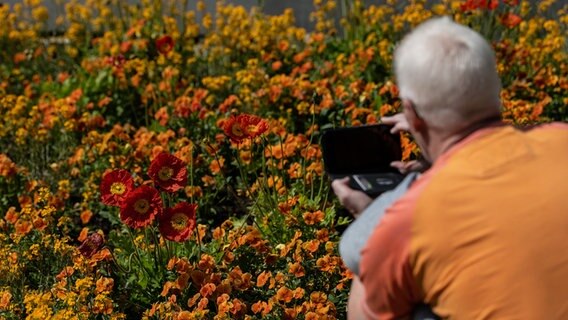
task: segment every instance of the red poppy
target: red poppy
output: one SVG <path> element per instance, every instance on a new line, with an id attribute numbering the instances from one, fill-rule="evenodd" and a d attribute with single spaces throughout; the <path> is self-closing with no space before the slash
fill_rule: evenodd
<path id="1" fill-rule="evenodd" d="M 236 117 L 232 116 L 230 118 L 226 120 L 223 124 L 223 129 L 226 135 L 233 141 L 238 143 L 239 142 L 247 138 L 248 138 L 248 136 L 245 131 L 240 122 L 238 122 Z"/>
<path id="2" fill-rule="evenodd" d="M 120 217 L 124 223 L 133 228 L 139 228 L 144 227 L 152 223 L 156 215 L 160 215 L 163 209 L 162 200 L 157 189 L 148 186 L 142 185 L 129 193 L 124 200 L 121 206 Z"/>
<path id="3" fill-rule="evenodd" d="M 172 37 L 168 35 L 165 35 L 155 40 L 155 42 L 158 52 L 165 55 L 174 49 L 174 42 Z"/>
<path id="4" fill-rule="evenodd" d="M 181 202 L 174 207 L 166 209 L 165 213 L 159 218 L 159 228 L 160 232 L 164 238 L 171 241 L 180 242 L 187 240 L 191 235 L 196 226 L 196 220 L 195 216 L 196 214 L 197 204 L 192 204 L 185 202 Z"/>
<path id="5" fill-rule="evenodd" d="M 153 159 L 148 170 L 148 174 L 157 185 L 169 192 L 175 192 L 185 187 L 187 183 L 187 170 L 185 162 L 173 155 L 166 152 L 162 152 Z"/>
<path id="6" fill-rule="evenodd" d="M 472 11 L 478 9 L 487 9 L 492 10 L 496 9 L 499 3 L 499 0 L 467 0 L 465 3 L 461 4 L 460 9 L 461 7 L 461 11 Z"/>
<path id="7" fill-rule="evenodd" d="M 268 123 L 263 119 L 257 116 L 245 114 L 237 116 L 237 119 L 245 129 L 246 133 L 252 138 L 256 137 L 260 135 L 268 130 Z"/>
<path id="8" fill-rule="evenodd" d="M 93 233 L 86 238 L 79 247 L 78 249 L 82 255 L 88 258 L 101 249 L 104 244 L 104 238 L 98 233 Z"/>
<path id="9" fill-rule="evenodd" d="M 104 204 L 114 206 L 120 206 L 121 202 L 123 201 L 125 196 L 134 188 L 134 181 L 128 170 L 118 169 L 105 174 L 103 178 L 100 185 L 101 200 Z"/>
<path id="10" fill-rule="evenodd" d="M 242 114 L 237 116 L 232 116 L 223 123 L 223 129 L 226 135 L 233 141 L 238 143 L 245 139 L 257 137 L 268 130 L 268 123 L 263 119 L 257 116 L 246 114 Z"/>
<path id="11" fill-rule="evenodd" d="M 500 20 L 501 23 L 508 28 L 512 28 L 516 26 L 522 22 L 522 18 L 519 16 L 513 13 L 511 13 L 509 12 L 501 17 Z"/>

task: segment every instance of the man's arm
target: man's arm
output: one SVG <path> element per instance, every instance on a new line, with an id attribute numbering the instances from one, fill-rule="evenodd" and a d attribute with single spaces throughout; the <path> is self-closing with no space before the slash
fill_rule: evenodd
<path id="1" fill-rule="evenodd" d="M 362 307 L 362 303 L 364 303 L 365 290 L 358 276 L 354 275 L 352 281 L 351 289 L 350 291 L 347 310 L 348 312 L 348 320 L 365 320 L 366 318 L 363 311 Z"/>
<path id="2" fill-rule="evenodd" d="M 362 191 L 354 190 L 349 187 L 349 177 L 346 177 L 342 179 L 337 179 L 332 182 L 332 187 L 340 202 L 356 219 L 362 211 L 374 200 Z"/>

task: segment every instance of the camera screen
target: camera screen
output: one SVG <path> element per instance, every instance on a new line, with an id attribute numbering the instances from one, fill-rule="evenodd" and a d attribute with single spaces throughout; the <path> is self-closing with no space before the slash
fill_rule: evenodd
<path id="1" fill-rule="evenodd" d="M 391 161 L 401 160 L 402 152 L 400 144 L 400 135 L 394 135 L 389 132 L 391 126 L 381 125 L 371 125 L 369 126 L 353 127 L 330 130 L 325 132 L 322 139 L 322 146 L 325 165 L 327 171 L 331 174 L 350 174 L 380 172 L 398 172 L 390 166 Z"/>

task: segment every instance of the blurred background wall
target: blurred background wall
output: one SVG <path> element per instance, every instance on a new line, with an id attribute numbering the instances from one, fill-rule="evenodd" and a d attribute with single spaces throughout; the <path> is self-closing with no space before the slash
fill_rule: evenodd
<path id="1" fill-rule="evenodd" d="M 272 15 L 280 14 L 287 8 L 292 8 L 294 11 L 297 25 L 310 30 L 313 28 L 313 24 L 310 20 L 310 14 L 314 9 L 313 0 L 226 0 L 225 3 L 237 5 L 241 5 L 249 9 L 254 6 L 258 6 L 262 4 L 264 13 Z M 43 3 L 47 6 L 50 13 L 48 28 L 54 28 L 55 24 L 54 22 L 57 14 L 62 12 L 65 0 L 44 0 Z M 550 12 L 555 12 L 564 5 L 568 4 L 568 0 L 556 0 L 556 3 L 550 8 Z M 215 13 L 215 0 L 205 0 L 207 11 Z M 0 4 L 8 4 L 11 6 L 16 3 L 22 3 L 24 0 L 0 0 Z M 385 0 L 365 0 L 366 5 L 377 4 L 385 3 Z M 189 0 L 188 10 L 196 10 L 196 0 Z M 406 3 L 412 2 L 409 0 L 399 0 L 399 7 L 404 7 Z M 123 0 L 131 4 L 140 3 L 136 0 Z M 426 3 L 435 3 L 441 0 L 427 0 Z M 338 7 L 345 1 L 337 0 Z M 537 3 L 541 0 L 529 0 L 534 3 Z M 56 1 L 63 5 L 56 5 Z M 84 0 L 78 1 L 84 3 Z M 338 19 L 339 17 L 339 9 L 338 11 Z"/>

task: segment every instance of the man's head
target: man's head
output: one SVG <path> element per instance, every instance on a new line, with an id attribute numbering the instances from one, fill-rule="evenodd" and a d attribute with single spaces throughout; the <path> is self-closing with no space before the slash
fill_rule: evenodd
<path id="1" fill-rule="evenodd" d="M 431 134 L 445 136 L 454 135 L 485 119 L 500 115 L 500 101 L 499 94 L 501 86 L 497 72 L 494 53 L 491 47 L 483 37 L 471 29 L 453 22 L 447 17 L 432 19 L 420 25 L 404 38 L 396 50 L 394 58 L 395 72 L 403 104 L 412 132 L 423 149 L 427 149 Z"/>

